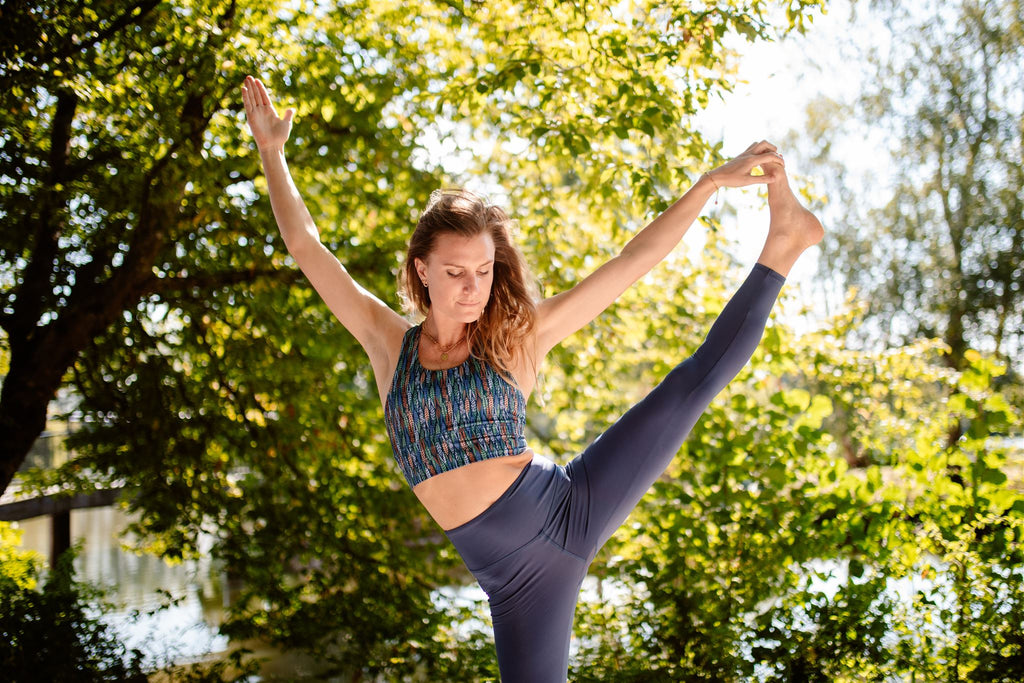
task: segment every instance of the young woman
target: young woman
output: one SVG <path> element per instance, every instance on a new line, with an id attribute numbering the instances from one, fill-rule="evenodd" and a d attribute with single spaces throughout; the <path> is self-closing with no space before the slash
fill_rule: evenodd
<path id="1" fill-rule="evenodd" d="M 358 284 L 320 241 L 318 231 L 288 172 L 283 150 L 291 129 L 292 110 L 279 117 L 263 83 L 249 76 L 242 90 L 247 119 L 261 156 L 274 214 L 289 252 L 343 326 L 355 336 L 370 358 L 397 462 L 416 496 L 445 532 L 489 597 L 500 672 L 504 683 L 565 682 L 574 610 L 581 584 L 597 552 L 666 467 L 709 402 L 748 361 L 760 339 L 772 306 L 797 256 L 824 236 L 820 222 L 799 204 L 789 187 L 781 154 L 768 142 L 753 143 L 742 155 L 703 175 L 677 202 L 631 239 L 621 252 L 568 291 L 538 302 L 531 297 L 523 258 L 510 240 L 506 212 L 465 191 L 434 192 L 414 231 L 403 272 L 404 295 L 426 319 L 416 327 Z M 757 263 L 715 322 L 702 346 L 566 467 L 528 449 L 524 436 L 525 408 L 544 357 L 556 345 L 592 320 L 675 247 L 717 188 L 743 186 L 767 183 L 770 214 L 769 233 Z"/>

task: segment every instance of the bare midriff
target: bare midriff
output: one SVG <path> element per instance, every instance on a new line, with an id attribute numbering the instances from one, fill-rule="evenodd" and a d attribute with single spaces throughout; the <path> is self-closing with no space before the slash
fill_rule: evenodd
<path id="1" fill-rule="evenodd" d="M 472 463 L 434 476 L 416 485 L 412 490 L 435 521 L 445 530 L 453 529 L 477 517 L 498 499 L 507 490 L 533 458 L 534 453 L 529 449 L 517 455 L 493 458 Z"/>

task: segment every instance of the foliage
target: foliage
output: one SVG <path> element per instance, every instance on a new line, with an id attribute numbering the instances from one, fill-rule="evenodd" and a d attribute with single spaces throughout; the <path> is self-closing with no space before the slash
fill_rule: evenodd
<path id="1" fill-rule="evenodd" d="M 9 522 L 0 522 L 0 573 L 0 579 L 4 584 L 4 591 L 30 590 L 35 588 L 37 569 L 43 558 L 37 553 L 19 549 L 22 534 L 21 530 L 14 527 Z"/>
<path id="2" fill-rule="evenodd" d="M 848 101 L 819 100 L 808 112 L 816 161 L 829 197 L 834 239 L 824 245 L 823 276 L 839 273 L 844 285 L 856 285 L 867 312 L 865 323 L 845 338 L 877 348 L 910 343 L 925 336 L 942 338 L 946 363 L 962 372 L 946 376 L 938 367 L 933 378 L 899 400 L 889 399 L 883 383 L 869 393 L 837 382 L 832 396 L 840 420 L 833 431 L 849 465 L 885 468 L 905 490 L 893 490 L 880 479 L 893 504 L 872 519 L 863 538 L 878 537 L 856 560 L 868 581 L 883 579 L 904 598 L 894 604 L 881 599 L 868 607 L 864 621 L 884 623 L 890 646 L 872 658 L 876 678 L 920 676 L 930 680 L 1019 680 L 1021 655 L 1021 502 L 1020 448 L 1005 437 L 1021 434 L 1021 259 L 1024 228 L 1020 189 L 1022 182 L 1020 83 L 1023 42 L 1020 1 L 901 4 L 878 0 L 852 31 L 860 45 L 844 47 L 867 61 L 859 96 Z M 850 140 L 890 157 L 887 170 L 857 186 L 851 160 L 842 158 Z M 907 374 L 870 363 L 869 372 L 902 379 Z M 888 441 L 900 433 L 905 446 Z"/>
<path id="3" fill-rule="evenodd" d="M 73 579 L 73 552 L 63 553 L 57 565 L 51 569 L 41 589 L 35 589 L 34 584 L 39 578 L 40 560 L 8 544 L 14 535 L 6 524 L 0 527 L 4 534 L 0 567 L 0 664 L 6 680 L 16 681 L 121 682 L 148 680 L 141 668 L 142 653 L 127 650 L 97 614 L 98 596 L 93 590 Z"/>
<path id="4" fill-rule="evenodd" d="M 1020 418 L 991 384 L 1002 368 L 974 351 L 965 355 L 971 365 L 959 374 L 944 366 L 942 345 L 930 343 L 879 353 L 843 349 L 848 326 L 864 320 L 854 311 L 820 332 L 797 339 L 780 326 L 770 326 L 750 369 L 715 402 L 687 443 L 678 462 L 607 547 L 593 574 L 623 592 L 622 605 L 589 605 L 580 611 L 576 630 L 588 647 L 579 655 L 573 680 L 910 680 L 922 675 L 930 680 L 1016 680 L 1024 649 L 1020 640 L 1024 526 L 1024 481 L 1008 481 L 1008 450 L 991 436 L 1020 428 Z M 851 437 L 887 456 L 851 468 L 828 423 L 840 409 L 852 424 Z M 950 445 L 949 426 L 963 422 L 963 437 Z"/>
<path id="5" fill-rule="evenodd" d="M 160 680 L 159 675 L 174 683 L 230 683 L 238 681 L 245 682 L 258 679 L 261 661 L 251 657 L 249 651 L 242 648 L 232 650 L 230 654 L 209 662 L 190 664 L 170 664 L 161 669 L 158 674 L 150 674 L 150 680 Z"/>
<path id="6" fill-rule="evenodd" d="M 21 531 L 4 522 L 0 524 L 0 661 L 6 680 L 16 683 L 42 680 L 80 682 L 116 681 L 120 683 L 150 680 L 142 652 L 126 648 L 108 624 L 104 615 L 112 606 L 105 603 L 101 591 L 74 578 L 75 550 L 63 553 L 57 567 L 50 569 L 41 588 L 36 588 L 42 573 L 43 558 L 34 552 L 19 549 Z M 222 683 L 247 679 L 258 671 L 258 662 L 247 658 L 248 651 L 240 649 L 225 658 L 210 664 L 188 665 L 168 665 L 161 671 L 172 681 L 198 683 Z"/>

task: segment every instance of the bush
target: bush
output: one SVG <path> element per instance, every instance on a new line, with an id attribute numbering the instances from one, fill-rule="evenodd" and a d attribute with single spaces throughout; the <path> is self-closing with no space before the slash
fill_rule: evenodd
<path id="1" fill-rule="evenodd" d="M 20 533 L 6 524 L 0 525 L 0 664 L 5 679 L 17 683 L 33 681 L 62 681 L 70 683 L 109 681 L 147 681 L 142 669 L 142 654 L 137 650 L 128 650 L 99 616 L 103 607 L 95 590 L 74 580 L 73 552 L 66 552 L 49 574 L 41 590 L 37 590 L 42 563 L 37 554 L 19 550 Z"/>

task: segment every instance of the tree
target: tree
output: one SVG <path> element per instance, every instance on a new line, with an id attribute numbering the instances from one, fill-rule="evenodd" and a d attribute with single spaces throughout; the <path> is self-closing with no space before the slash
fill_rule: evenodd
<path id="1" fill-rule="evenodd" d="M 724 39 L 731 33 L 764 39 L 805 25 L 822 0 L 732 0 L 707 9 L 683 3 L 425 3 L 412 8 L 399 1 L 303 2 L 283 9 L 268 0 L 132 0 L 81 2 L 50 0 L 4 8 L 0 169 L 0 281 L 4 286 L 0 322 L 10 360 L 0 399 L 0 481 L 5 489 L 45 420 L 47 403 L 61 386 L 77 394 L 75 458 L 55 475 L 39 473 L 35 481 L 72 488 L 126 483 L 126 504 L 140 516 L 137 527 L 151 549 L 170 557 L 192 553 L 202 531 L 217 537 L 216 553 L 245 586 L 227 631 L 317 649 L 329 665 L 390 674 L 450 666 L 439 648 L 447 625 L 431 608 L 434 590 L 457 572 L 453 553 L 396 477 L 363 354 L 297 276 L 276 234 L 256 158 L 243 130 L 237 90 L 245 73 L 261 74 L 283 102 L 298 107 L 289 153 L 292 169 L 328 244 L 362 283 L 397 307 L 394 272 L 417 208 L 437 185 L 464 181 L 508 196 L 522 217 L 523 241 L 548 291 L 566 286 L 625 240 L 623 233 L 667 204 L 718 149 L 687 127 L 686 118 L 732 84 Z M 619 381 L 634 382 L 629 359 L 581 365 L 601 354 L 600 344 L 629 317 L 629 301 L 594 330 L 599 346 L 578 342 L 553 360 L 553 371 L 579 382 L 573 389 L 549 388 L 552 409 L 530 420 L 555 446 L 577 440 L 623 402 Z M 465 143 L 478 146 L 464 173 L 451 175 L 438 155 L 455 153 Z M 583 429 L 572 424 L 581 411 L 554 416 L 553 410 L 587 393 L 577 410 L 602 404 Z M 634 290 L 632 302 L 663 291 L 649 283 Z M 659 346 L 643 350 L 651 364 Z M 675 270 L 681 285 L 694 275 Z"/>
<path id="2" fill-rule="evenodd" d="M 923 336 L 941 338 L 949 348 L 949 363 L 961 368 L 968 348 L 990 351 L 1011 365 L 1012 377 L 1019 376 L 1024 340 L 1024 209 L 1021 123 L 1024 113 L 1019 86 L 1024 78 L 1024 10 L 1019 0 L 988 2 L 964 0 L 956 3 L 872 3 L 865 17 L 888 29 L 872 50 L 860 50 L 867 58 L 862 94 L 852 103 L 819 101 L 812 112 L 811 129 L 816 131 L 816 155 L 834 181 L 827 193 L 842 200 L 834 203 L 835 238 L 823 253 L 822 276 L 839 274 L 845 284 L 857 287 L 870 306 L 869 333 L 897 345 Z M 880 188 L 875 177 L 864 190 L 849 190 L 851 172 L 837 156 L 844 134 L 877 142 L 871 148 L 887 162 L 893 183 Z M 855 29 L 858 40 L 872 32 Z"/>

